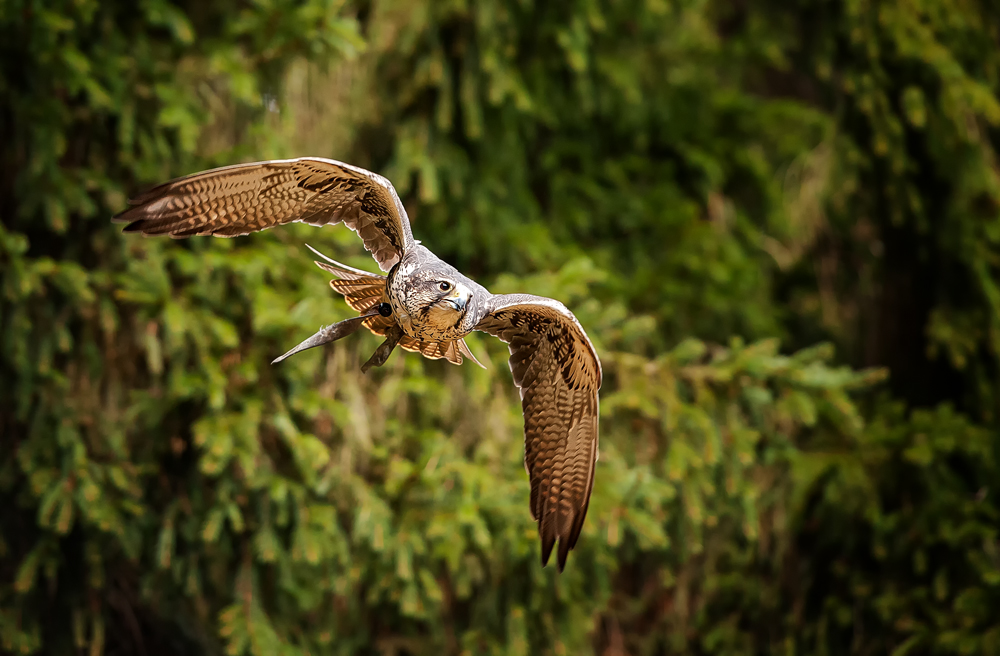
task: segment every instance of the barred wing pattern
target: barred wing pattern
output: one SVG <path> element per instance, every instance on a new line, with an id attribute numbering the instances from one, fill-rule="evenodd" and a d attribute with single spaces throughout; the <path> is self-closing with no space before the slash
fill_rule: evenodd
<path id="1" fill-rule="evenodd" d="M 560 544 L 557 553 L 559 570 L 563 571 L 568 553 L 576 544 L 587 512 L 598 454 L 598 393 L 602 380 L 601 365 L 589 338 L 572 313 L 556 300 L 524 294 L 495 295 L 487 302 L 486 315 L 475 327 L 508 343 L 510 354 L 509 365 L 521 396 L 525 428 L 525 466 L 530 479 L 530 505 L 533 518 L 538 521 L 542 547 L 542 565 L 547 564 L 557 538 Z"/>
<path id="2" fill-rule="evenodd" d="M 200 235 L 234 237 L 293 222 L 302 222 L 316 226 L 343 223 L 358 234 L 382 270 L 387 271 L 415 244 L 406 213 L 391 183 L 382 176 L 338 161 L 320 158 L 267 161 L 223 167 L 177 179 L 158 186 L 130 201 L 132 207 L 116 216 L 114 221 L 130 223 L 124 231 L 153 235 L 167 234 L 173 237 Z"/>

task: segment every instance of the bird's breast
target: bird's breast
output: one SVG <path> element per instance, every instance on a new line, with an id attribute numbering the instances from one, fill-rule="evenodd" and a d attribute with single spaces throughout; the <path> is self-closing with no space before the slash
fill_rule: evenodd
<path id="1" fill-rule="evenodd" d="M 419 327 L 430 339 L 441 340 L 451 340 L 463 337 L 470 332 L 463 328 L 461 315 L 448 308 L 435 305 L 418 312 L 419 318 Z"/>

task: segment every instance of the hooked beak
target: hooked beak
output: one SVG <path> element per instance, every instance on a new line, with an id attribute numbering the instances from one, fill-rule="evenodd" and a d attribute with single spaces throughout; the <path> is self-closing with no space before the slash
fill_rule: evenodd
<path id="1" fill-rule="evenodd" d="M 465 286 L 458 285 L 450 295 L 442 300 L 447 301 L 456 311 L 461 312 L 465 310 L 472 293 L 463 287 Z"/>

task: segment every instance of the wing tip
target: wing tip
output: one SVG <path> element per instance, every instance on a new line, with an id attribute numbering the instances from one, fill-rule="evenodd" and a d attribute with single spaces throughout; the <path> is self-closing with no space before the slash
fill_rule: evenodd
<path id="1" fill-rule="evenodd" d="M 182 239 L 192 236 L 204 235 L 221 236 L 235 236 L 233 235 L 218 235 L 212 230 L 202 230 L 201 227 L 182 229 L 174 222 L 157 222 L 152 216 L 143 216 L 142 207 L 136 206 L 123 211 L 113 216 L 110 222 L 118 224 L 125 223 L 121 233 L 132 234 L 140 234 L 145 237 L 166 235 L 174 239 Z"/>
<path id="2" fill-rule="evenodd" d="M 541 561 L 542 567 L 546 567 L 550 558 L 555 542 L 555 538 L 552 534 L 547 536 L 543 535 L 542 538 Z"/>
<path id="3" fill-rule="evenodd" d="M 557 541 L 556 558 L 559 574 L 564 571 L 569 554 L 575 547 L 582 532 L 583 525 L 589 499 L 582 512 L 578 512 L 568 526 L 561 530 L 550 524 L 546 526 L 539 525 L 539 534 L 542 542 L 541 559 L 542 568 L 547 565 Z"/>
<path id="4" fill-rule="evenodd" d="M 145 219 L 138 219 L 130 222 L 122 228 L 122 233 L 145 233 L 144 229 Z M 125 222 L 125 220 L 120 220 L 119 223 Z"/>
<path id="5" fill-rule="evenodd" d="M 566 536 L 561 536 L 558 540 L 558 549 L 556 549 L 556 562 L 558 571 L 560 574 L 564 572 L 569 553 L 575 545 L 575 541 Z M 555 536 L 548 536 L 547 540 L 543 536 L 541 554 L 541 564 L 543 568 L 547 566 L 557 541 Z"/>
<path id="6" fill-rule="evenodd" d="M 557 553 L 558 570 L 561 574 L 564 571 L 569 551 L 573 548 L 573 540 L 568 538 L 567 536 L 562 536 L 559 541 L 559 545 Z"/>
<path id="7" fill-rule="evenodd" d="M 142 207 L 134 198 L 127 201 L 127 207 L 121 211 L 114 214 L 110 220 L 113 223 L 120 224 L 124 223 L 128 224 L 122 231 L 133 232 L 139 231 L 133 227 L 145 221 L 148 217 L 143 216 Z"/>
<path id="8" fill-rule="evenodd" d="M 113 215 L 110 220 L 113 223 L 119 224 L 123 223 L 127 223 L 131 221 L 130 219 L 126 218 L 126 215 L 134 208 L 130 207 L 126 209 Z"/>
<path id="9" fill-rule="evenodd" d="M 167 235 L 175 239 L 188 237 L 190 234 L 176 233 L 167 228 L 154 226 L 149 218 L 124 218 L 118 219 L 117 217 L 122 215 L 117 215 L 112 220 L 117 223 L 127 223 L 122 229 L 122 233 L 129 234 L 140 234 L 144 237 Z"/>

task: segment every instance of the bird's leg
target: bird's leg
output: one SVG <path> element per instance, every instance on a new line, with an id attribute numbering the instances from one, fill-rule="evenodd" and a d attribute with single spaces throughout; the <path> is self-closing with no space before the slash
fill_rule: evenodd
<path id="1" fill-rule="evenodd" d="M 361 368 L 362 373 L 366 373 L 372 367 L 379 367 L 383 365 L 404 334 L 402 329 L 398 324 L 394 324 L 389 329 L 385 340 L 376 350 L 366 363 L 363 364 Z"/>
<path id="2" fill-rule="evenodd" d="M 312 336 L 284 354 L 272 361 L 272 365 L 278 363 L 299 352 L 337 340 L 352 334 L 360 328 L 364 320 L 378 314 L 377 312 L 370 312 L 363 315 L 345 320 L 322 328 Z"/>

